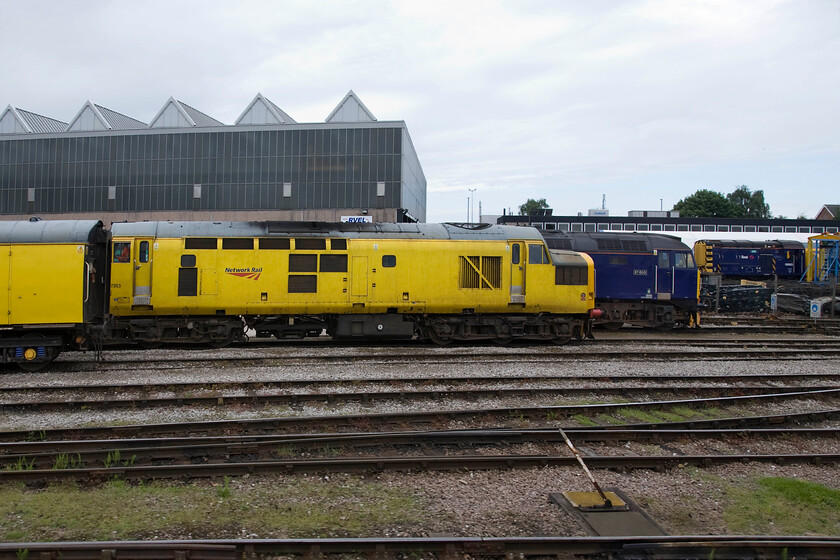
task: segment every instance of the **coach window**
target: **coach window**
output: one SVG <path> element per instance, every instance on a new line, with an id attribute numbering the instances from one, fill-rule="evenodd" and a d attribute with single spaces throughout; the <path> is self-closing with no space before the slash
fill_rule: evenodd
<path id="1" fill-rule="evenodd" d="M 670 267 L 669 253 L 664 251 L 659 253 L 658 258 L 658 266 L 661 268 L 666 268 Z"/>
<path id="2" fill-rule="evenodd" d="M 141 241 L 139 249 L 139 263 L 145 263 L 149 262 L 149 241 Z"/>
<path id="3" fill-rule="evenodd" d="M 126 263 L 130 262 L 130 243 L 124 242 L 117 242 L 113 244 L 114 249 L 113 252 L 113 263 Z"/>

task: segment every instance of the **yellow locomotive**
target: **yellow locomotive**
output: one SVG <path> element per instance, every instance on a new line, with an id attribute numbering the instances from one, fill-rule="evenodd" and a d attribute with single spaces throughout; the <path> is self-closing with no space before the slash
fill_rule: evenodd
<path id="1" fill-rule="evenodd" d="M 537 229 L 480 224 L 332 224 L 305 222 L 145 222 L 113 224 L 110 233 L 97 221 L 0 222 L 0 277 L 7 279 L 7 297 L 0 299 L 0 359 L 34 371 L 52 361 L 62 349 L 86 349 L 120 341 L 148 345 L 188 341 L 224 345 L 244 338 L 248 328 L 261 337 L 294 338 L 327 333 L 336 339 L 408 339 L 417 337 L 443 344 L 456 340 L 492 340 L 501 343 L 522 339 L 562 342 L 589 335 L 594 303 L 594 276 L 591 258 L 583 253 L 549 250 Z"/>
<path id="2" fill-rule="evenodd" d="M 113 224 L 109 306 L 115 337 L 149 343 L 188 340 L 225 344 L 242 336 L 243 322 L 260 336 L 297 337 L 319 334 L 324 329 L 334 338 L 411 338 L 416 335 L 441 343 L 457 340 L 491 339 L 504 342 L 519 338 L 564 341 L 588 334 L 589 315 L 594 299 L 592 264 L 588 256 L 574 252 L 548 251 L 543 239 L 535 229 L 505 226 L 437 224 L 330 224 L 306 222 L 274 223 L 145 222 Z"/>

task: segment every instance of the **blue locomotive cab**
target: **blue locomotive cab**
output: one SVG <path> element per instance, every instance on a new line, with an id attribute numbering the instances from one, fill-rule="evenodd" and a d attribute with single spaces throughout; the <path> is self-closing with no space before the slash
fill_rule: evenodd
<path id="1" fill-rule="evenodd" d="M 589 233 L 581 232 L 543 232 L 550 248 L 587 252 L 593 260 L 595 271 L 595 288 L 596 308 L 601 309 L 601 317 L 595 322 L 611 328 L 617 328 L 625 324 L 647 327 L 668 328 L 676 326 L 692 326 L 697 324 L 699 277 L 692 250 L 677 238 L 669 235 L 608 232 Z"/>

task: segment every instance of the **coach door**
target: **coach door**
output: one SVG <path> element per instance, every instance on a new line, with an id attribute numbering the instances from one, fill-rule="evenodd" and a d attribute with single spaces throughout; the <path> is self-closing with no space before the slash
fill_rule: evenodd
<path id="1" fill-rule="evenodd" d="M 674 283 L 671 255 L 669 251 L 659 251 L 657 256 L 656 279 L 656 285 L 657 299 L 664 300 L 670 300 L 672 295 Z"/>
<path id="2" fill-rule="evenodd" d="M 525 267 L 526 255 L 524 243 L 511 243 L 511 273 L 510 296 L 510 304 L 525 304 Z"/>
<path id="3" fill-rule="evenodd" d="M 133 297 L 133 305 L 151 305 L 151 291 L 153 242 L 153 238 L 134 238 L 133 264 L 134 268 Z"/>

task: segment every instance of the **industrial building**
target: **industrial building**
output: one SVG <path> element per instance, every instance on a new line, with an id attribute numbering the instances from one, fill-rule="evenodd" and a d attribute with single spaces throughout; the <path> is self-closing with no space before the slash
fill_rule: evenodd
<path id="1" fill-rule="evenodd" d="M 176 220 L 248 221 L 253 220 L 423 222 L 426 217 L 426 179 L 404 121 L 378 121 L 351 89 L 322 123 L 299 123 L 260 93 L 247 105 L 233 125 L 227 125 L 172 97 L 148 123 L 88 101 L 68 123 L 9 105 L 0 115 L 0 220 L 28 219 L 34 215 L 46 219 L 101 219 L 107 223 L 124 221 Z"/>

